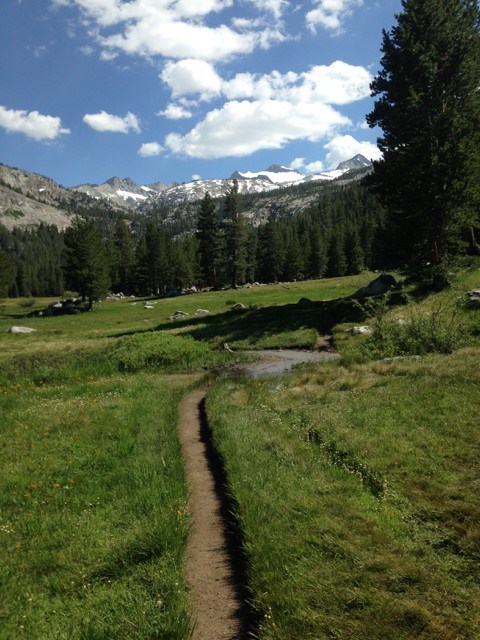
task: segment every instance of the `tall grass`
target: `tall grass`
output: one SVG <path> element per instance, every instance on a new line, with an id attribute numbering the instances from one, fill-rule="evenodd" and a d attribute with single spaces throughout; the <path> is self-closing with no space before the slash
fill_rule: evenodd
<path id="1" fill-rule="evenodd" d="M 216 443 L 223 457 L 231 491 L 238 506 L 238 519 L 243 529 L 245 549 L 250 561 L 249 582 L 252 600 L 262 619 L 258 634 L 261 640 L 332 638 L 359 640 L 471 640 L 479 636 L 479 590 L 477 571 L 480 549 L 479 530 L 480 518 L 475 477 L 479 445 L 478 414 L 480 407 L 478 363 L 480 352 L 474 349 L 449 356 L 432 356 L 419 362 L 402 361 L 356 365 L 346 368 L 336 364 L 312 365 L 293 379 L 279 384 L 224 380 L 209 393 L 207 408 Z"/>
<path id="2" fill-rule="evenodd" d="M 4 386 L 0 394 L 2 418 L 0 458 L 1 465 L 0 482 L 0 635 L 1 639 L 92 638 L 166 638 L 186 638 L 189 614 L 187 589 L 182 576 L 182 560 L 189 528 L 183 467 L 176 432 L 178 400 L 195 378 L 141 374 L 129 377 L 117 376 L 72 384 L 32 386 L 26 383 Z"/>

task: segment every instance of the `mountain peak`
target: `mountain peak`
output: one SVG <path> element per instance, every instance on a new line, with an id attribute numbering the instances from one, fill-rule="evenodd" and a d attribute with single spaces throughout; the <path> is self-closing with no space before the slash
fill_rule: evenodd
<path id="1" fill-rule="evenodd" d="M 337 165 L 337 170 L 347 170 L 364 168 L 369 167 L 372 165 L 371 161 L 361 154 L 357 154 L 352 158 L 342 162 Z"/>

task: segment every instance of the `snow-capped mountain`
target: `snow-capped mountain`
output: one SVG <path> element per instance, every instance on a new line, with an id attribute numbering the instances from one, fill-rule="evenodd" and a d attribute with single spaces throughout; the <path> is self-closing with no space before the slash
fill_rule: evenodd
<path id="1" fill-rule="evenodd" d="M 359 154 L 350 160 L 340 163 L 336 169 L 312 175 L 306 176 L 292 169 L 278 165 L 272 165 L 266 169 L 258 172 L 246 171 L 236 171 L 227 179 L 205 180 L 197 180 L 172 187 L 168 187 L 155 195 L 139 207 L 148 209 L 176 205 L 182 202 L 194 202 L 202 199 L 207 191 L 214 198 L 225 196 L 232 185 L 233 179 L 238 181 L 239 193 L 243 194 L 268 192 L 276 189 L 280 189 L 314 181 L 333 181 L 355 170 L 367 170 L 371 165 L 371 161 Z"/>
<path id="2" fill-rule="evenodd" d="M 85 184 L 74 187 L 72 189 L 97 199 L 106 200 L 113 204 L 123 207 L 135 207 L 156 195 L 166 188 L 163 184 L 159 182 L 145 186 L 137 184 L 129 178 L 122 179 L 114 177 L 99 185 L 93 184 Z"/>
<path id="3" fill-rule="evenodd" d="M 207 191 L 214 198 L 223 197 L 231 187 L 234 179 L 238 181 L 239 192 L 243 194 L 261 194 L 255 206 L 250 202 L 250 210 L 244 213 L 257 224 L 266 219 L 271 211 L 299 211 L 315 197 L 315 187 L 300 195 L 292 193 L 287 188 L 298 185 L 307 185 L 313 181 L 345 183 L 357 179 L 371 168 L 371 163 L 363 156 L 359 155 L 338 165 L 337 169 L 309 176 L 305 176 L 290 168 L 273 165 L 259 172 L 245 171 L 236 171 L 227 179 L 199 180 L 167 187 L 160 182 L 140 186 L 128 178 L 122 179 L 115 177 L 100 185 L 86 184 L 71 188 L 66 188 L 43 176 L 0 164 L 0 223 L 8 228 L 19 226 L 35 226 L 41 223 L 53 224 L 62 230 L 70 225 L 73 217 L 78 210 L 83 214 L 100 206 L 112 212 L 123 213 L 128 216 L 129 212 L 148 213 L 153 210 L 164 210 L 164 222 L 182 220 L 186 217 L 195 218 L 198 201 L 202 199 Z"/>

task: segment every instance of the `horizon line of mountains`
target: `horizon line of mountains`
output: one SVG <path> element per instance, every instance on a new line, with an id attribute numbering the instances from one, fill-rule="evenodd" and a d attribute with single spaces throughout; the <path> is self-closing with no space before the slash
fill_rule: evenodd
<path id="1" fill-rule="evenodd" d="M 229 179 L 199 180 L 167 186 L 159 182 L 148 185 L 139 185 L 128 178 L 122 179 L 115 177 L 99 185 L 86 184 L 68 188 L 63 187 L 47 177 L 0 163 L 0 223 L 8 228 L 36 226 L 42 223 L 52 224 L 61 229 L 68 227 L 75 212 L 81 210 L 87 212 L 100 206 L 115 213 L 132 214 L 148 214 L 157 211 L 164 211 L 165 222 L 173 218 L 192 217 L 196 202 L 201 201 L 208 190 L 212 198 L 222 198 L 226 195 L 234 179 L 238 181 L 240 194 L 263 199 L 247 215 L 256 224 L 266 219 L 271 208 L 298 211 L 308 204 L 323 185 L 334 184 L 347 184 L 360 178 L 372 169 L 372 163 L 359 153 L 352 158 L 339 164 L 336 169 L 307 176 L 284 166 L 273 165 L 260 172 L 235 171 Z"/>
<path id="2" fill-rule="evenodd" d="M 160 182 L 144 185 L 139 185 L 129 178 L 113 177 L 101 184 L 81 184 L 70 189 L 98 199 L 104 199 L 118 205 L 136 208 L 148 203 L 148 207 L 176 205 L 182 202 L 194 202 L 202 199 L 207 191 L 214 198 L 225 196 L 233 180 L 237 180 L 240 194 L 261 193 L 312 182 L 327 182 L 341 178 L 347 172 L 371 169 L 372 162 L 362 155 L 358 154 L 352 158 L 342 162 L 333 170 L 323 172 L 306 176 L 290 168 L 273 164 L 266 169 L 258 172 L 244 171 L 246 172 L 235 171 L 228 179 L 197 179 L 189 182 L 167 186 Z"/>

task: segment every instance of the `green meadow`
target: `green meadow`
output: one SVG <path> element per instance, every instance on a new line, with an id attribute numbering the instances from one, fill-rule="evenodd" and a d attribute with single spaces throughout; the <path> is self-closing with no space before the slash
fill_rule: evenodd
<path id="1" fill-rule="evenodd" d="M 388 297 L 361 305 L 349 297 L 373 275 L 191 294 L 177 298 L 153 300 L 130 299 L 103 301 L 90 312 L 72 316 L 27 317 L 32 311 L 44 309 L 50 300 L 4 300 L 0 311 L 0 563 L 0 639 L 187 638 L 191 611 L 182 562 L 190 526 L 183 465 L 176 431 L 179 400 L 194 387 L 208 380 L 207 412 L 214 440 L 225 468 L 232 510 L 242 541 L 250 599 L 260 621 L 256 633 L 260 640 L 377 639 L 472 640 L 480 636 L 478 463 L 480 392 L 479 310 L 466 308 L 464 292 L 479 285 L 479 272 L 474 268 L 459 272 L 451 289 L 431 294 L 406 281 Z M 220 377 L 213 373 L 242 359 L 241 350 L 284 347 L 315 348 L 319 333 L 329 333 L 342 356 L 338 361 L 301 367 L 289 377 L 268 382 Z M 356 337 L 347 331 L 355 324 L 371 324 L 374 333 Z M 31 326 L 36 332 L 19 336 L 6 332 L 11 325 Z M 178 309 L 189 314 L 178 321 L 169 319 Z M 208 315 L 195 315 L 196 309 L 209 309 Z"/>

